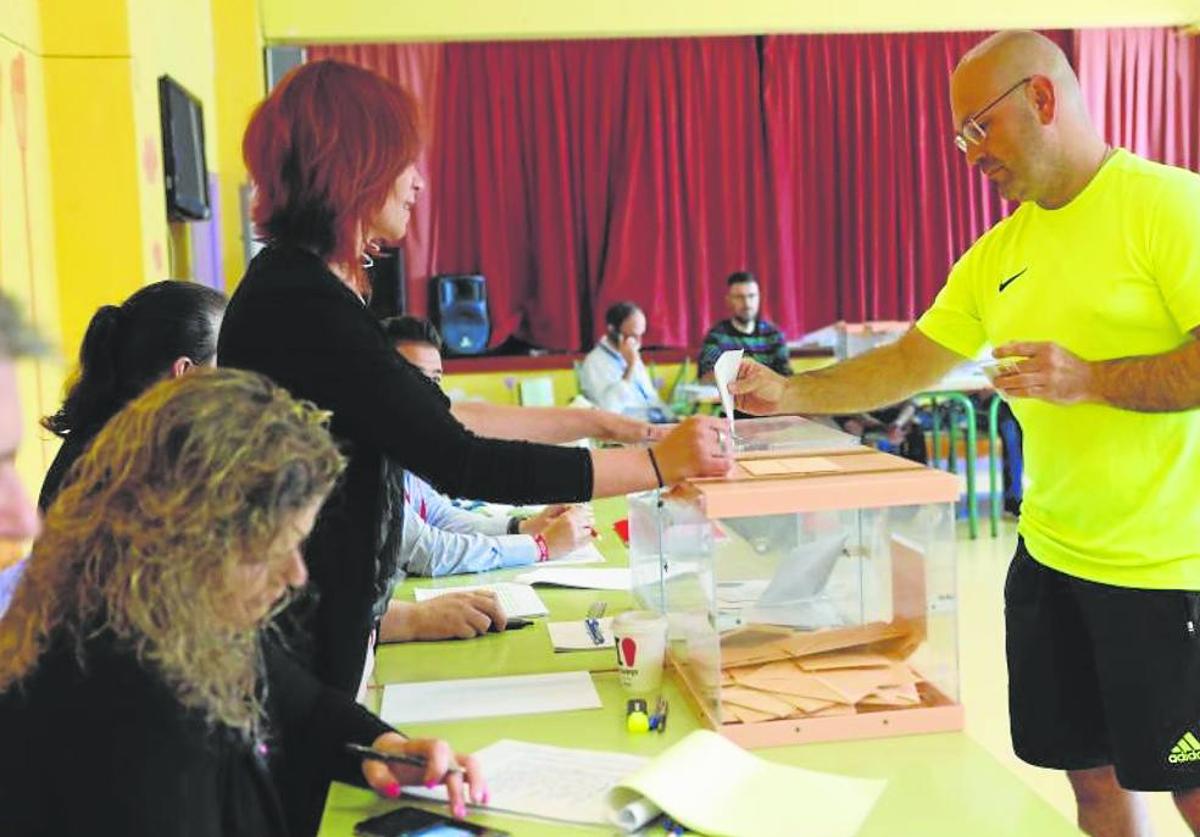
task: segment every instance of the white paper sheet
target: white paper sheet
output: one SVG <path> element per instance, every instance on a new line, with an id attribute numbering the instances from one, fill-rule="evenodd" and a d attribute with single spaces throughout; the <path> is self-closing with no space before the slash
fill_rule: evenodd
<path id="1" fill-rule="evenodd" d="M 551 559 L 550 564 L 557 566 L 602 563 L 606 560 L 593 543 L 588 543 L 567 554 L 558 558 Z"/>
<path id="2" fill-rule="evenodd" d="M 744 352 L 739 349 L 724 352 L 716 361 L 713 368 L 714 379 L 721 397 L 721 402 L 726 415 L 729 420 L 731 433 L 735 433 L 734 422 L 734 411 L 735 401 L 728 388 L 730 382 L 736 379 Z"/>
<path id="3" fill-rule="evenodd" d="M 607 617 L 597 621 L 604 642 L 598 645 L 594 642 L 583 619 L 548 623 L 547 627 L 552 645 L 556 651 L 593 650 L 601 648 L 612 648 L 614 644 L 612 629 L 613 618 Z"/>
<path id="4" fill-rule="evenodd" d="M 615 568 L 583 569 L 547 567 L 543 566 L 533 571 L 518 575 L 515 580 L 523 584 L 533 585 L 537 584 L 600 590 L 626 591 L 631 589 L 631 572 L 627 567 Z"/>
<path id="5" fill-rule="evenodd" d="M 384 687 L 380 715 L 386 722 L 396 725 L 484 717 L 535 714 L 550 712 L 600 708 L 602 704 L 588 671 L 562 673 L 437 681 L 388 685 Z"/>
<path id="6" fill-rule="evenodd" d="M 608 825 L 606 799 L 610 791 L 621 781 L 647 764 L 648 759 L 622 753 L 572 749 L 507 740 L 500 740 L 474 754 L 481 764 L 489 786 L 490 803 L 480 808 L 581 824 Z M 406 794 L 426 799 L 446 800 L 445 789 L 405 788 Z"/>
<path id="7" fill-rule="evenodd" d="M 504 612 L 507 617 L 523 617 L 546 616 L 549 612 L 544 602 L 533 588 L 524 583 L 498 582 L 493 584 L 475 585 L 467 585 L 452 587 L 422 587 L 414 589 L 414 598 L 420 603 L 450 593 L 478 590 L 486 590 L 494 592 Z"/>
<path id="8" fill-rule="evenodd" d="M 830 536 L 819 537 L 811 541 L 797 545 L 786 552 L 784 560 L 780 561 L 772 578 L 759 600 L 759 605 L 782 605 L 809 599 L 823 591 L 839 559 L 843 556 L 847 537 L 846 533 L 838 533 Z"/>

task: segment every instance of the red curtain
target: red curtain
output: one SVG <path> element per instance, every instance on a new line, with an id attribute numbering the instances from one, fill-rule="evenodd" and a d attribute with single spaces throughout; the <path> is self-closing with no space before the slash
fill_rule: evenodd
<path id="1" fill-rule="evenodd" d="M 769 249 L 769 212 L 765 200 L 759 67 L 755 38 L 716 38 L 520 43 L 453 44 L 435 48 L 409 46 L 313 47 L 309 58 L 333 57 L 362 64 L 415 90 L 436 136 L 425 163 L 430 195 L 407 250 L 411 299 L 424 303 L 427 277 L 439 273 L 482 273 L 487 277 L 494 346 L 511 335 L 554 350 L 588 347 L 599 333 L 605 308 L 618 300 L 633 299 L 648 312 L 652 345 L 696 344 L 722 303 L 721 279 Z M 414 83 L 413 68 L 439 67 L 435 86 Z"/>
<path id="2" fill-rule="evenodd" d="M 1106 139 L 1143 156 L 1169 164 L 1200 170 L 1200 39 L 1167 29 L 1080 30 L 1075 36 L 1081 82 L 1091 116 Z"/>
<path id="3" fill-rule="evenodd" d="M 966 166 L 953 144 L 946 83 L 959 57 L 982 37 L 979 32 L 890 35 L 828 35 L 312 48 L 311 57 L 331 56 L 364 64 L 415 89 L 434 132 L 425 168 L 430 187 L 409 242 L 410 298 L 423 305 L 428 275 L 479 271 L 488 277 L 494 344 L 514 335 L 550 349 L 584 349 L 597 337 L 605 307 L 620 299 L 634 299 L 648 311 L 650 344 L 696 346 L 710 323 L 725 315 L 723 278 L 735 269 L 753 269 L 762 279 L 766 315 L 792 337 L 839 319 L 907 319 L 927 307 L 957 256 L 1008 210 L 984 179 Z M 1197 43 L 1163 30 L 1048 32 L 1078 65 L 1093 114 L 1111 137 L 1141 154 L 1195 168 L 1200 158 Z"/>
<path id="4" fill-rule="evenodd" d="M 796 334 L 836 320 L 913 319 L 931 303 L 956 258 L 1009 210 L 984 177 L 968 167 L 951 140 L 954 131 L 948 98 L 948 80 L 961 55 L 982 38 L 979 32 L 960 33 L 774 36 L 763 39 L 763 107 L 768 146 L 768 172 L 777 222 L 778 283 L 770 282 L 766 292 L 778 317 Z M 1071 33 L 1049 31 L 1049 35 L 1071 56 Z"/>
<path id="5" fill-rule="evenodd" d="M 1003 215 L 1000 199 L 966 166 L 953 142 L 946 83 L 958 57 L 980 38 L 977 34 L 786 36 L 766 38 L 764 104 L 782 242 L 792 243 L 792 260 L 782 266 L 779 289 L 796 295 L 788 319 L 806 329 L 838 320 L 910 319 L 928 305 L 958 253 Z"/>
<path id="6" fill-rule="evenodd" d="M 765 197 L 764 149 L 759 101 L 760 80 L 756 41 L 750 38 L 682 39 L 625 42 L 622 72 L 611 76 L 619 118 L 612 125 L 617 156 L 606 188 L 587 198 L 609 218 L 601 259 L 588 277 L 592 318 L 599 325 L 608 306 L 623 299 L 635 300 L 646 310 L 649 323 L 647 342 L 666 345 L 697 345 L 713 320 L 711 312 L 723 308 L 724 278 L 736 269 L 757 268 L 770 246 L 769 205 Z M 589 343 L 601 329 L 594 327 Z"/>

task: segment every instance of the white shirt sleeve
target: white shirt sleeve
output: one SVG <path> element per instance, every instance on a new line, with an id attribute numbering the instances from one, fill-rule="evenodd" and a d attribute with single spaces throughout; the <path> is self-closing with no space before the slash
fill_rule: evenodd
<path id="1" fill-rule="evenodd" d="M 661 407 L 662 403 L 644 365 L 640 361 L 630 380 L 625 380 L 624 375 L 626 364 L 622 357 L 599 344 L 585 357 L 580 370 L 580 386 L 584 396 L 602 409 L 619 413 L 637 413 L 649 407 Z"/>
<path id="2" fill-rule="evenodd" d="M 446 495 L 442 494 L 420 478 L 406 473 L 406 497 L 411 496 L 424 521 L 430 525 L 448 532 L 502 536 L 507 534 L 508 518 L 487 516 L 463 509 L 455 505 Z"/>
<path id="3" fill-rule="evenodd" d="M 491 534 L 470 530 L 471 518 L 485 530 L 492 530 L 497 520 L 456 509 L 448 500 L 417 477 L 406 474 L 406 492 L 401 551 L 401 567 L 410 574 L 432 577 L 528 565 L 537 562 L 539 551 L 532 537 L 524 535 Z M 437 521 L 447 522 L 463 530 L 455 531 L 439 527 Z M 499 521 L 503 527 L 507 527 L 507 521 Z"/>

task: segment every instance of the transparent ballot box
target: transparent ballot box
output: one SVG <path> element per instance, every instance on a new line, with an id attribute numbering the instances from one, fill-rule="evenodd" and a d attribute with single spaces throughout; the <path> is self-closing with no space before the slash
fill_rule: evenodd
<path id="1" fill-rule="evenodd" d="M 643 607 L 668 614 L 670 663 L 700 714 L 715 730 L 748 747 L 960 729 L 953 507 L 960 488 L 955 477 L 863 446 L 815 454 L 779 454 L 772 458 L 740 458 L 728 479 L 692 481 L 669 491 L 630 496 L 630 561 L 634 592 Z"/>
<path id="2" fill-rule="evenodd" d="M 844 432 L 830 425 L 797 416 L 771 417 L 738 419 L 733 425 L 735 454 L 744 458 L 756 458 L 782 452 L 797 453 L 816 453 L 860 447 L 859 437 Z"/>

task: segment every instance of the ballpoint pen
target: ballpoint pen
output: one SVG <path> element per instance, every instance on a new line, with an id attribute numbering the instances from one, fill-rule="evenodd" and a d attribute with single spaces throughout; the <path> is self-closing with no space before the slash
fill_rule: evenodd
<path id="1" fill-rule="evenodd" d="M 528 627 L 534 624 L 532 620 L 519 617 L 512 617 L 507 619 L 505 631 L 516 630 Z M 489 625 L 488 632 L 496 633 L 500 631 L 494 623 Z"/>
<path id="2" fill-rule="evenodd" d="M 585 619 L 585 626 L 593 643 L 598 646 L 605 645 L 605 640 L 604 635 L 599 623 L 599 619 L 604 615 L 607 605 L 605 601 L 597 601 L 592 604 Z"/>
<path id="3" fill-rule="evenodd" d="M 651 731 L 656 731 L 662 734 L 665 730 L 669 705 L 667 700 L 660 696 L 656 702 L 654 713 L 650 716 L 650 723 L 649 727 Z"/>
<path id="4" fill-rule="evenodd" d="M 354 743 L 345 743 L 345 749 L 350 753 L 364 758 L 391 763 L 399 763 L 419 767 L 428 767 L 428 760 L 423 756 L 389 753 L 374 749 L 374 748 Z M 451 764 L 447 769 L 447 774 L 462 773 L 462 767 L 456 764 Z"/>
<path id="5" fill-rule="evenodd" d="M 593 644 L 599 646 L 604 644 L 604 639 L 603 634 L 596 620 L 590 619 L 585 619 L 585 625 Z"/>

